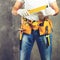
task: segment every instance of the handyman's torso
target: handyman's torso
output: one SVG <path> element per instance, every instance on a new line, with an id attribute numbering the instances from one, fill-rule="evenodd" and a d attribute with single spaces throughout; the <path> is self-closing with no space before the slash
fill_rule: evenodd
<path id="1" fill-rule="evenodd" d="M 25 9 L 30 10 L 41 6 L 48 5 L 49 5 L 48 0 L 24 0 L 25 4 L 23 5 L 25 5 Z M 25 17 L 28 19 L 33 20 L 39 20 L 38 15 L 37 14 L 33 14 Z"/>
<path id="2" fill-rule="evenodd" d="M 49 5 L 48 0 L 24 0 L 24 8 L 28 10 L 29 10 L 39 7 L 46 5 Z M 36 14 L 32 14 L 28 16 L 25 16 L 25 18 L 32 20 L 39 20 L 38 15 Z"/>

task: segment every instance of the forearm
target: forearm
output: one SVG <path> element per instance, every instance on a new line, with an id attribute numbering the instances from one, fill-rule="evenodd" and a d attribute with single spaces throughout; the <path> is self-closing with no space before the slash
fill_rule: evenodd
<path id="1" fill-rule="evenodd" d="M 51 8 L 55 11 L 54 17 L 55 16 L 59 13 L 59 8 L 56 1 L 50 4 Z"/>
<path id="2" fill-rule="evenodd" d="M 13 7 L 12 10 L 12 14 L 15 15 L 19 15 L 17 13 L 18 9 L 22 8 L 22 6 L 23 4 L 19 2 L 16 2 Z"/>

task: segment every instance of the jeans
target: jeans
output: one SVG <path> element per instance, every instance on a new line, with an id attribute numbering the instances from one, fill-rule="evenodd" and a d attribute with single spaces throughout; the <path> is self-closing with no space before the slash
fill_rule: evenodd
<path id="1" fill-rule="evenodd" d="M 36 40 L 39 51 L 41 58 L 41 60 L 51 60 L 52 48 L 52 34 L 49 35 L 50 40 L 50 44 L 47 48 L 46 44 L 47 46 L 46 42 L 45 44 L 46 36 L 45 35 L 41 36 L 39 34 L 38 30 L 34 31 L 34 29 L 31 34 L 27 35 L 29 34 L 23 34 L 22 43 L 20 51 L 20 60 L 30 60 L 31 51 L 35 41 Z"/>

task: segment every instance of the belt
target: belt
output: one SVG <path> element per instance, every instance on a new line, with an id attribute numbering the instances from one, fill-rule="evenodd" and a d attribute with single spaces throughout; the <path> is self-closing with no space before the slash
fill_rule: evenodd
<path id="1" fill-rule="evenodd" d="M 23 18 L 24 20 L 25 21 L 34 23 L 32 22 L 38 22 L 39 20 L 38 21 L 34 20 L 30 20 L 26 18 Z M 45 16 L 43 20 L 40 21 L 42 21 L 46 20 L 50 17 L 46 16 Z"/>
<path id="2" fill-rule="evenodd" d="M 24 22 L 25 21 L 29 23 L 30 23 L 39 22 L 35 20 L 30 20 L 26 18 L 24 18 Z"/>

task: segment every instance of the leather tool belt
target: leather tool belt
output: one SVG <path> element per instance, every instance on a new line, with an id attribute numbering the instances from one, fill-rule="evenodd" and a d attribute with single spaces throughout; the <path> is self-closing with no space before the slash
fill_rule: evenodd
<path id="1" fill-rule="evenodd" d="M 52 31 L 52 21 L 49 19 L 40 20 L 36 21 L 29 20 L 25 18 L 21 19 L 23 20 L 23 23 L 21 25 L 22 32 L 27 34 L 31 34 L 32 30 L 38 30 L 40 35 L 47 35 L 51 33 Z"/>

